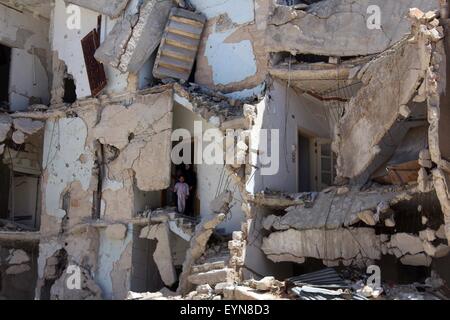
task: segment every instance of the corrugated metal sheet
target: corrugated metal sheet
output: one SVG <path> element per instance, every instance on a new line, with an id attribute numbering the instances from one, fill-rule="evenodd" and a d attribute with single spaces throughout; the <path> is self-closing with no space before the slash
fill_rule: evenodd
<path id="1" fill-rule="evenodd" d="M 168 78 L 173 78 L 187 81 L 189 79 L 196 57 L 200 43 L 201 37 L 206 19 L 200 14 L 194 13 L 190 11 L 178 8 L 174 8 L 171 12 L 169 18 L 161 43 L 156 60 L 154 65 L 153 74 L 155 78 L 163 79 Z"/>
<path id="2" fill-rule="evenodd" d="M 349 284 L 332 268 L 327 268 L 322 270 L 287 279 L 286 282 L 287 286 L 292 293 L 296 295 L 299 299 L 304 300 L 366 300 L 368 299 L 358 294 L 353 293 Z"/>

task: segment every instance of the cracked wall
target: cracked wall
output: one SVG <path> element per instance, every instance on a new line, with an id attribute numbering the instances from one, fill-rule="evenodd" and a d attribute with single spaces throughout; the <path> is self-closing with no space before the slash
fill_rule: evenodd
<path id="1" fill-rule="evenodd" d="M 417 126 L 418 122 L 410 123 L 407 119 L 416 118 L 417 110 L 424 107 L 412 101 L 424 79 L 428 67 L 430 63 L 431 56 L 423 50 L 424 42 L 414 43 L 404 41 L 397 44 L 377 58 L 368 63 L 359 73 L 357 77 L 362 81 L 363 85 L 346 107 L 345 115 L 340 119 L 335 133 L 334 148 L 338 155 L 338 161 L 337 166 L 338 176 L 355 180 L 360 179 L 359 183 L 365 183 L 367 179 L 375 169 L 391 157 L 395 150 L 410 128 Z"/>
<path id="2" fill-rule="evenodd" d="M 101 101 L 94 99 L 79 102 L 63 116 L 48 119 L 45 128 L 43 188 L 43 204 L 37 297 L 74 297 L 58 286 L 64 283 L 65 267 L 57 272 L 49 273 L 56 265 L 51 258 L 62 249 L 67 253 L 67 263 L 73 263 L 82 267 L 92 285 L 88 291 L 92 297 L 110 299 L 124 299 L 130 287 L 131 279 L 132 240 L 134 226 L 130 223 L 142 205 L 142 196 L 136 192 L 167 189 L 170 182 L 170 156 L 172 120 L 173 90 L 167 90 L 159 93 L 130 96 L 123 99 Z M 100 199 L 100 206 L 96 205 L 96 199 Z M 149 170 L 157 174 L 148 174 Z M 98 216 L 101 220 L 93 220 Z"/>
<path id="3" fill-rule="evenodd" d="M 200 1 L 190 1 L 195 8 L 206 16 L 208 20 L 204 30 L 197 59 L 196 82 L 226 93 L 232 93 L 236 96 L 245 97 L 260 94 L 263 89 L 260 84 L 264 81 L 266 73 L 267 57 L 264 51 L 264 35 L 269 3 L 261 0 L 230 1 L 218 1 L 214 0 Z"/>
<path id="4" fill-rule="evenodd" d="M 410 31 L 410 24 L 407 18 L 408 9 L 416 7 L 424 11 L 433 10 L 439 8 L 439 1 L 417 0 L 398 1 L 370 0 L 355 1 L 351 0 L 327 0 L 310 5 L 305 11 L 281 6 L 276 7 L 267 28 L 266 39 L 266 45 L 269 52 L 286 52 L 333 56 L 354 56 L 375 54 L 383 52 L 402 39 Z M 377 5 L 381 10 L 381 17 L 382 29 L 368 29 L 367 23 L 371 14 L 367 13 L 369 5 Z"/>

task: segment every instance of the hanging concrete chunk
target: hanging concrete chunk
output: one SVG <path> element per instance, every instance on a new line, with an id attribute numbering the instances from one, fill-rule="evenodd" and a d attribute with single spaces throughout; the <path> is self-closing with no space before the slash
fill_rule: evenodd
<path id="1" fill-rule="evenodd" d="M 171 12 L 161 43 L 153 71 L 153 75 L 157 78 L 162 79 L 169 78 L 173 78 L 187 81 L 189 79 L 194 63 L 200 43 L 200 41 L 206 19 L 202 15 L 178 8 L 174 8 Z"/>
<path id="2" fill-rule="evenodd" d="M 19 119 L 14 119 L 13 123 L 16 130 L 19 130 L 28 135 L 32 135 L 43 129 L 44 125 L 44 122 L 40 121 L 33 121 L 32 119 L 26 118 L 17 118 Z"/>
<path id="3" fill-rule="evenodd" d="M 96 53 L 95 58 L 102 63 L 113 66 L 122 72 L 129 72 L 136 73 L 144 64 L 159 45 L 170 10 L 174 4 L 172 0 L 147 0 L 142 2 L 138 2 L 134 7 L 130 5 L 127 9 L 123 18 L 119 21 L 116 24 Z"/>
<path id="4" fill-rule="evenodd" d="M 66 3 L 71 3 L 82 7 L 88 9 L 110 16 L 112 18 L 117 18 L 121 14 L 128 4 L 129 0 L 66 0 Z"/>

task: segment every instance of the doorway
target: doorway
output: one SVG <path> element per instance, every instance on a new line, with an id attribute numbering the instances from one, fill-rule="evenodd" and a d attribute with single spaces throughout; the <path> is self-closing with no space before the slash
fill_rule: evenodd
<path id="1" fill-rule="evenodd" d="M 319 192 L 334 184 L 334 180 L 336 176 L 336 155 L 332 150 L 331 141 L 328 139 L 319 138 L 299 132 L 298 137 L 298 143 L 297 147 L 298 153 L 298 192 L 310 192 L 314 191 Z"/>
<path id="2" fill-rule="evenodd" d="M 11 57 L 11 48 L 0 44 L 0 108 L 9 109 L 9 81 L 10 77 Z"/>

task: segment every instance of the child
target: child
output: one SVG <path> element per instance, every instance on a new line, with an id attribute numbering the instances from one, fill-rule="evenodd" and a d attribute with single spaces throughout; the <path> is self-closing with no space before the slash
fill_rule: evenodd
<path id="1" fill-rule="evenodd" d="M 185 181 L 184 176 L 180 176 L 179 178 L 179 182 L 176 183 L 174 187 L 174 191 L 177 195 L 178 203 L 178 211 L 180 214 L 184 214 L 186 207 L 186 200 L 188 199 L 189 195 L 189 186 Z"/>

